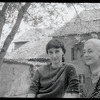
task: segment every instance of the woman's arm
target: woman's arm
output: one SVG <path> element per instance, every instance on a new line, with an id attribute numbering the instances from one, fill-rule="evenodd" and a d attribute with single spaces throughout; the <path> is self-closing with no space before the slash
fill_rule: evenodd
<path id="1" fill-rule="evenodd" d="M 39 83 L 40 79 L 39 81 L 40 76 L 38 70 L 36 70 L 32 79 L 31 82 L 29 89 L 28 97 L 35 97 L 39 88 Z"/>
<path id="2" fill-rule="evenodd" d="M 27 98 L 35 98 L 35 94 L 29 94 L 28 93 Z"/>
<path id="3" fill-rule="evenodd" d="M 75 67 L 72 65 L 69 66 L 67 71 L 69 72 L 67 72 L 68 78 L 68 87 L 64 96 L 64 97 L 69 98 L 79 98 L 79 82 L 78 75 L 77 75 Z"/>

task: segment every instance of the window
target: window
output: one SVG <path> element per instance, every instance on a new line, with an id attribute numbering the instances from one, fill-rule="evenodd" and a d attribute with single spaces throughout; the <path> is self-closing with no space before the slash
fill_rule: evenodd
<path id="1" fill-rule="evenodd" d="M 71 60 L 77 60 L 78 59 L 77 54 L 77 50 L 76 52 L 73 46 L 71 49 Z"/>

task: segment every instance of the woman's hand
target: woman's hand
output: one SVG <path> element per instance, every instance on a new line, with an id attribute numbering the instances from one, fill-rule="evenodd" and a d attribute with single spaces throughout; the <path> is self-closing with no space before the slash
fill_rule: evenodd
<path id="1" fill-rule="evenodd" d="M 29 94 L 28 93 L 27 98 L 35 98 L 35 94 Z"/>

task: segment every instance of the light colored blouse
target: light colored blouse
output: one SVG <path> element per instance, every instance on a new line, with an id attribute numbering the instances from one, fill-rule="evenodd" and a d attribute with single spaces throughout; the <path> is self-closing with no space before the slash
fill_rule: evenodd
<path id="1" fill-rule="evenodd" d="M 100 98 L 100 66 L 98 69 L 94 70 L 90 76 L 91 77 L 86 77 L 85 79 L 85 83 L 81 86 L 80 91 L 82 93 L 81 97 L 84 98 Z"/>

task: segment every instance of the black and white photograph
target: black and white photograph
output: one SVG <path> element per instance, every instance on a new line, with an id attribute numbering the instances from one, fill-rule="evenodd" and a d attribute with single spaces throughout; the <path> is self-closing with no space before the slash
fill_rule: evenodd
<path id="1" fill-rule="evenodd" d="M 85 3 L 72 2 L 71 3 L 63 2 L 65 3 L 55 2 L 0 2 L 0 61 L 0 98 L 100 98 L 100 3 Z"/>

